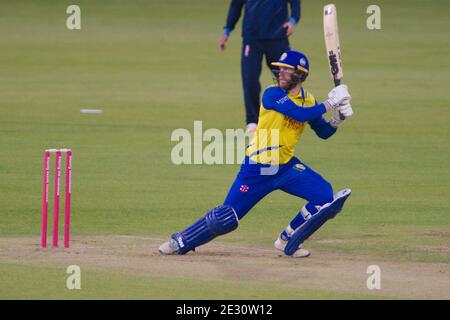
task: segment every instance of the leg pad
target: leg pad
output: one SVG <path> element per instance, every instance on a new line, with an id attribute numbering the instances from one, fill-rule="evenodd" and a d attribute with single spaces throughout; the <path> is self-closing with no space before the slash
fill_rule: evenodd
<path id="1" fill-rule="evenodd" d="M 341 211 L 344 204 L 347 199 L 351 193 L 351 189 L 344 189 L 334 194 L 334 200 L 330 203 L 323 205 L 316 214 L 315 214 L 298 228 L 296 230 L 292 235 L 289 241 L 286 246 L 284 251 L 286 255 L 292 255 L 305 240 L 307 239 L 316 231 L 328 220 L 333 218 Z"/>
<path id="2" fill-rule="evenodd" d="M 172 237 L 179 245 L 178 254 L 184 254 L 209 241 L 220 235 L 228 233 L 232 231 L 238 227 L 238 219 L 233 207 L 226 205 L 219 205 L 210 211 L 203 217 L 186 229 L 178 233 L 173 234 Z"/>

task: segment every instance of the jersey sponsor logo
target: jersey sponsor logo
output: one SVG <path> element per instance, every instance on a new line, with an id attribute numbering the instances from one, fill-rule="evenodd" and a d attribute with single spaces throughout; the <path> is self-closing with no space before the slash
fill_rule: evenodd
<path id="1" fill-rule="evenodd" d="M 284 117 L 285 123 L 284 121 L 284 126 L 290 129 L 298 130 L 299 129 L 303 126 L 303 123 L 296 120 L 285 115 Z"/>
<path id="2" fill-rule="evenodd" d="M 286 102 L 288 99 L 289 101 L 289 97 L 287 96 L 285 96 L 275 102 L 278 104 L 282 104 Z"/>
<path id="3" fill-rule="evenodd" d="M 240 190 L 243 194 L 244 193 L 248 191 L 249 190 L 249 186 L 245 184 L 243 184 L 242 186 L 241 184 Z"/>

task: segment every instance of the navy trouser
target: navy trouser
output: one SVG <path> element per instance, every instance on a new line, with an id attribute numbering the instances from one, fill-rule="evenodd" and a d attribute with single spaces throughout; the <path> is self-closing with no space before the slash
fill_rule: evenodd
<path id="1" fill-rule="evenodd" d="M 307 200 L 310 205 L 315 206 L 320 206 L 333 201 L 333 190 L 331 185 L 324 178 L 294 156 L 287 164 L 279 166 L 277 173 L 273 175 L 260 175 L 260 166 L 253 164 L 244 164 L 229 191 L 224 203 L 233 207 L 239 219 L 240 219 L 255 205 L 268 194 L 276 190 L 281 190 L 290 194 Z"/>
<path id="2" fill-rule="evenodd" d="M 259 114 L 261 85 L 260 84 L 259 79 L 262 69 L 262 61 L 264 54 L 269 68 L 270 69 L 274 68 L 269 64 L 278 60 L 282 54 L 290 49 L 288 38 L 283 38 L 279 39 L 272 39 L 268 40 L 254 39 L 244 39 L 243 43 L 241 61 L 241 69 L 243 86 L 245 109 L 246 107 L 246 123 L 257 123 Z"/>

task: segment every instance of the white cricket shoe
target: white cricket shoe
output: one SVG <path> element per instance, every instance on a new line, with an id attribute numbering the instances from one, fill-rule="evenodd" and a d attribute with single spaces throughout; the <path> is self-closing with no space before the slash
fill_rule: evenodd
<path id="1" fill-rule="evenodd" d="M 246 127 L 246 133 L 249 133 L 250 134 L 255 132 L 257 128 L 257 123 L 248 123 Z"/>
<path id="2" fill-rule="evenodd" d="M 167 255 L 171 255 L 178 254 L 178 251 L 179 247 L 177 243 L 174 239 L 172 239 L 162 244 L 159 248 L 159 252 L 162 254 Z"/>
<path id="3" fill-rule="evenodd" d="M 310 252 L 308 250 L 300 248 L 302 247 L 300 245 L 299 247 L 292 256 L 292 257 L 297 258 L 305 258 L 309 256 L 310 256 Z M 274 246 L 276 249 L 282 251 L 284 254 L 284 250 L 288 242 L 287 240 L 282 239 L 280 235 L 279 235 L 277 240 L 275 241 Z"/>

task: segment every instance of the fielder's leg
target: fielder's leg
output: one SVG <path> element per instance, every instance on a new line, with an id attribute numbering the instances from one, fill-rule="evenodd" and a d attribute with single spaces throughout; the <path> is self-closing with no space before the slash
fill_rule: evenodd
<path id="1" fill-rule="evenodd" d="M 251 123 L 256 124 L 258 123 L 260 95 L 261 87 L 259 79 L 262 69 L 262 64 L 263 52 L 258 41 L 256 40 L 244 39 L 241 57 L 241 73 L 243 86 L 244 100 L 246 112 L 246 121 L 247 125 Z"/>
<path id="2" fill-rule="evenodd" d="M 273 39 L 261 41 L 263 42 L 264 51 L 266 60 L 266 65 L 268 66 L 269 70 L 273 70 L 272 62 L 276 61 L 280 58 L 283 53 L 290 50 L 290 47 L 288 38 L 284 38 L 280 39 Z"/>

